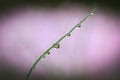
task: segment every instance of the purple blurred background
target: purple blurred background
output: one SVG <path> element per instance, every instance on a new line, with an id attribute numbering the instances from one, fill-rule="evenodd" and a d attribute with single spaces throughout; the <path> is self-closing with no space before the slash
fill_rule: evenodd
<path id="1" fill-rule="evenodd" d="M 55 80 L 59 80 L 60 75 L 61 76 L 69 78 L 69 77 L 73 76 L 83 76 L 89 79 L 96 80 L 100 79 L 101 80 L 119 80 L 119 70 L 120 62 L 119 64 L 120 56 L 120 22 L 120 18 L 114 14 L 111 10 L 107 9 L 101 8 L 97 5 L 97 10 L 94 15 L 90 17 L 83 23 L 81 28 L 76 30 L 72 33 L 70 37 L 64 39 L 60 44 L 60 49 L 53 49 L 51 50 L 51 54 L 46 56 L 45 57 L 36 67 L 33 72 L 31 76 L 34 80 L 40 79 L 39 76 L 42 76 L 43 80 L 47 80 L 54 79 L 50 76 L 55 76 Z M 48 48 L 63 35 L 75 25 L 85 16 L 87 15 L 92 8 L 93 7 L 86 8 L 85 6 L 81 5 L 72 4 L 68 4 L 60 5 L 59 7 L 55 8 L 33 6 L 33 5 L 22 6 L 14 8 L 8 10 L 3 14 L 0 20 L 0 75 L 1 75 L 0 79 L 5 80 L 9 80 L 6 78 L 8 75 L 10 80 L 14 79 L 18 79 L 17 78 L 22 80 L 35 60 Z M 81 80 L 79 79 L 70 79 L 73 80 Z M 63 78 L 62 78 L 61 80 L 68 80 Z M 8 73 L 7 75 L 5 74 Z"/>

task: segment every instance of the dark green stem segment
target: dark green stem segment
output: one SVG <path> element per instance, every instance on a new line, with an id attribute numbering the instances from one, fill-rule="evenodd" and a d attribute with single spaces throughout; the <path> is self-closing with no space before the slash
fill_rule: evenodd
<path id="1" fill-rule="evenodd" d="M 97 10 L 96 9 L 95 7 L 94 9 L 92 9 L 88 15 L 83 18 L 80 22 L 71 29 L 64 35 L 59 39 L 57 39 L 59 40 L 55 42 L 57 43 L 55 43 L 51 46 L 43 53 L 42 52 L 42 56 L 41 54 L 40 56 L 33 64 L 29 70 L 25 78 L 25 80 L 28 80 L 33 70 L 40 60 L 45 57 L 46 54 L 50 54 L 49 53 L 52 48 L 54 48 L 55 45 L 60 43 L 64 38 L 68 36 L 68 34 L 70 34 L 77 28 L 75 27 L 79 27 L 77 26 L 82 24 L 80 23 L 83 23 L 88 17 L 92 15 L 91 13 L 93 13 Z"/>

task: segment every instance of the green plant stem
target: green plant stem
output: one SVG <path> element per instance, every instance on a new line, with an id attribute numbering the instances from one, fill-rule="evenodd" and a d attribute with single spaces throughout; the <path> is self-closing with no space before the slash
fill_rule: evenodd
<path id="1" fill-rule="evenodd" d="M 76 25 L 71 29 L 64 35 L 59 39 L 57 40 L 59 41 L 57 41 L 44 52 L 43 51 L 42 55 L 39 56 L 39 57 L 33 64 L 29 70 L 25 78 L 25 80 L 28 80 L 33 70 L 40 60 L 45 57 L 46 53 L 47 55 L 51 49 L 54 48 L 55 45 L 60 43 L 64 38 L 68 36 L 68 34 L 70 34 L 79 26 L 77 25 L 81 25 L 81 23 L 83 23 L 90 15 L 91 17 L 91 13 L 93 13 L 97 10 L 96 9 L 95 7 L 94 9 L 90 11 L 90 13 L 86 16 Z"/>

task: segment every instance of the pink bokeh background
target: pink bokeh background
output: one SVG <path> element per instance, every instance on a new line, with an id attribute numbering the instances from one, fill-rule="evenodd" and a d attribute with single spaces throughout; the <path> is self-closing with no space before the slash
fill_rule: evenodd
<path id="1" fill-rule="evenodd" d="M 39 8 L 35 6 L 30 6 L 18 8 L 19 9 L 10 10 L 4 14 L 0 22 L 0 55 L 1 60 L 4 61 L 8 62 L 12 67 L 17 69 L 20 70 L 23 74 L 27 74 L 26 73 L 37 58 L 49 47 L 70 29 L 75 25 L 85 16 L 86 16 L 90 9 L 84 8 L 82 7 L 84 6 L 79 7 L 74 5 L 75 6 L 62 6 L 56 9 L 48 8 Z M 46 55 L 46 57 L 37 65 L 35 69 L 34 74 L 49 74 L 52 72 L 51 71 L 59 73 L 59 72 L 65 75 L 75 74 L 78 75 L 85 73 L 89 75 L 99 74 L 105 72 L 109 72 L 113 70 L 120 56 L 120 50 L 119 52 L 120 44 L 120 27 L 119 18 L 112 13 L 111 11 L 102 9 L 101 8 L 97 8 L 97 10 L 94 15 L 90 17 L 83 23 L 81 28 L 76 30 L 72 33 L 70 37 L 64 39 L 60 44 L 60 49 L 52 49 L 50 55 Z"/>

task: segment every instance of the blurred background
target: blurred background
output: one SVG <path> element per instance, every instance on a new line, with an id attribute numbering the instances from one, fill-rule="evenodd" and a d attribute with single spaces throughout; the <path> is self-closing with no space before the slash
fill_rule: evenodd
<path id="1" fill-rule="evenodd" d="M 60 44 L 60 49 L 53 49 L 50 51 L 51 55 L 46 55 L 44 59 L 42 59 L 40 63 L 36 66 L 31 75 L 29 80 L 120 80 L 120 23 L 120 0 L 109 0 L 111 1 L 103 0 L 32 0 L 28 1 L 22 0 L 0 0 L 0 80 L 24 80 L 26 74 L 31 66 L 38 57 L 48 48 L 63 35 L 75 25 L 84 17 L 89 13 L 89 11 L 95 7 L 98 8 L 94 15 L 89 17 L 86 21 L 82 23 L 81 28 L 77 29 L 72 33 L 70 37 L 64 39 Z"/>

